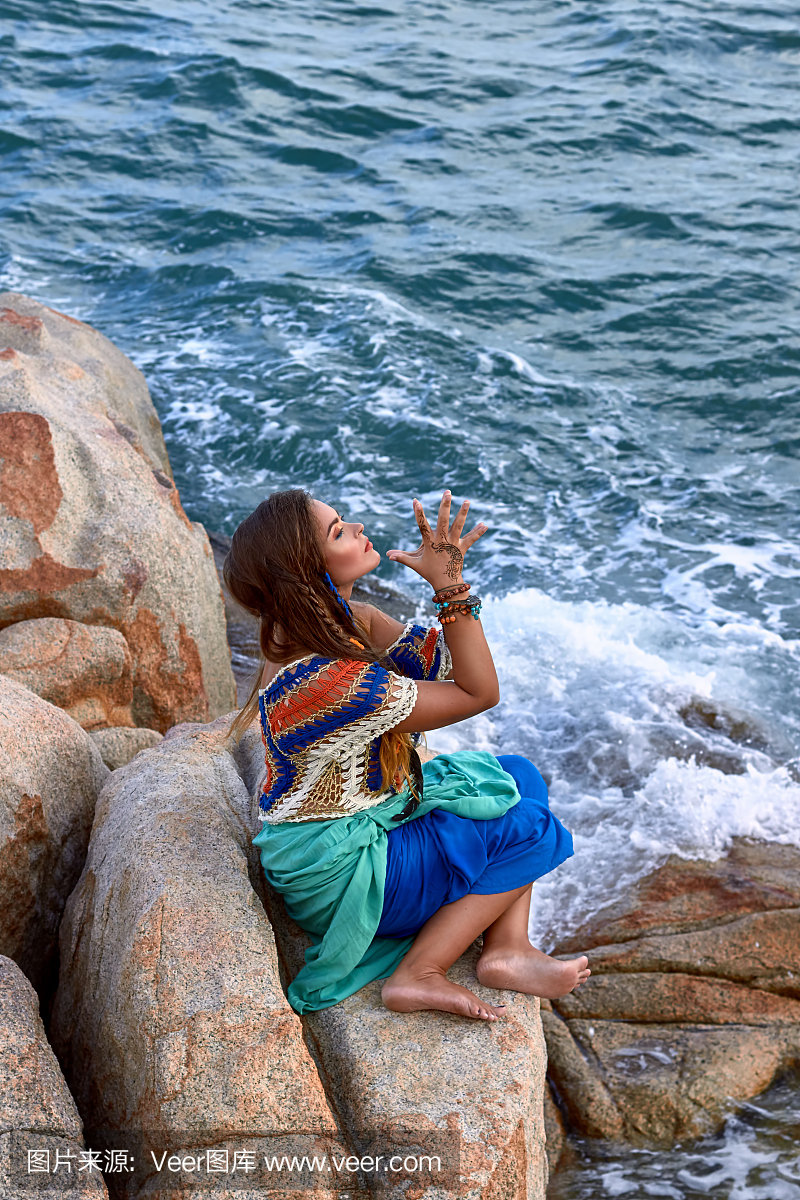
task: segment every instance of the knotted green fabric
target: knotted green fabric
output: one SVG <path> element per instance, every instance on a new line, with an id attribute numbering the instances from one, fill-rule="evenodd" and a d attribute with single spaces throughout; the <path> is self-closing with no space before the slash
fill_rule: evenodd
<path id="1" fill-rule="evenodd" d="M 410 796 L 406 791 L 364 811 L 332 820 L 265 825 L 253 841 L 258 848 L 267 881 L 282 894 L 290 917 L 311 935 L 315 944 L 306 951 L 306 963 L 288 989 L 288 1000 L 297 1013 L 329 1008 L 375 979 L 390 976 L 407 952 L 414 938 L 391 939 L 374 937 L 382 916 L 387 857 L 388 830 L 398 825 L 391 819 L 402 810 Z M 423 766 L 424 800 L 408 820 L 413 820 L 439 807 L 468 818 L 485 821 L 502 815 L 520 800 L 516 784 L 490 752 L 464 752 L 440 755 Z"/>

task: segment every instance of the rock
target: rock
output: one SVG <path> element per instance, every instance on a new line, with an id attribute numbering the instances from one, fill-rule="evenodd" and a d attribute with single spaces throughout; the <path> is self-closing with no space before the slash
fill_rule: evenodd
<path id="1" fill-rule="evenodd" d="M 74 1100 L 70 1094 L 54 1053 L 47 1040 L 39 1012 L 39 1000 L 29 981 L 9 958 L 0 955 L 0 1187 L 3 1200 L 27 1200 L 36 1182 L 48 1182 L 46 1171 L 37 1177 L 28 1174 L 28 1150 L 50 1156 L 44 1160 L 52 1173 L 58 1150 L 60 1163 L 57 1175 L 72 1184 L 62 1193 L 72 1197 L 108 1197 L 102 1174 L 94 1170 L 79 1171 L 81 1151 L 85 1151 L 81 1121 Z"/>
<path id="2" fill-rule="evenodd" d="M 567 1134 L 564 1120 L 555 1100 L 550 1085 L 544 1087 L 544 1124 L 546 1139 L 546 1153 L 549 1177 L 552 1177 L 558 1168 L 564 1150 L 567 1144 Z"/>
<path id="3" fill-rule="evenodd" d="M 800 849 L 787 845 L 735 838 L 728 853 L 716 861 L 686 860 L 673 856 L 661 867 L 639 881 L 626 899 L 602 909 L 571 935 L 559 941 L 558 953 L 583 952 L 596 946 L 629 940 L 648 935 L 663 935 L 713 927 L 730 919 L 756 913 L 800 906 Z"/>
<path id="4" fill-rule="evenodd" d="M 160 742 L 114 773 L 99 798 L 86 865 L 67 906 L 61 928 L 61 973 L 52 1016 L 52 1038 L 89 1134 L 144 1133 L 165 1149 L 205 1153 L 206 1147 L 253 1148 L 270 1153 L 348 1153 L 305 1042 L 301 1023 L 282 992 L 272 931 L 254 887 L 260 865 L 250 839 L 250 799 L 225 743 L 229 717 Z M 125 1182 L 125 1196 L 164 1195 L 165 1179 L 142 1153 L 143 1168 Z M 317 1190 L 326 1197 L 332 1194 L 326 1180 Z"/>
<path id="5" fill-rule="evenodd" d="M 674 857 L 635 886 L 628 900 L 608 907 L 555 949 L 570 956 L 581 947 L 588 953 L 593 976 L 574 993 L 554 1002 L 545 1019 L 550 1074 L 573 1128 L 586 1135 L 662 1146 L 717 1130 L 734 1106 L 759 1094 L 798 1059 L 800 1042 L 800 849 L 737 838 L 728 854 L 715 862 L 685 861 Z"/>
<path id="6" fill-rule="evenodd" d="M 673 1148 L 677 1142 L 715 1131 L 734 1107 L 765 1090 L 796 1057 L 800 1048 L 800 1027 L 778 1030 L 736 1026 L 710 1028 L 700 1025 L 633 1024 L 620 1021 L 569 1020 L 566 1035 L 588 1063 L 600 1062 L 603 1080 L 616 1112 L 594 1110 L 587 1120 L 587 1107 L 576 1112 L 574 1088 L 569 1094 L 569 1120 L 589 1136 L 620 1139 L 639 1144 Z M 551 1066 L 561 1087 L 563 1059 L 558 1048 L 551 1056 Z M 553 1030 L 548 1029 L 549 1054 Z"/>
<path id="7" fill-rule="evenodd" d="M 163 736 L 165 740 L 170 740 L 190 732 L 195 732 L 203 728 L 202 723 L 196 722 L 184 722 L 171 727 L 167 731 Z"/>
<path id="8" fill-rule="evenodd" d="M 770 754 L 775 754 L 774 737 L 764 724 L 745 711 L 721 706 L 701 696 L 692 696 L 685 701 L 678 710 L 678 714 L 688 727 L 705 733 L 709 731 L 719 734 L 730 742 Z"/>
<path id="9" fill-rule="evenodd" d="M 150 748 L 158 744 L 163 736 L 156 731 L 144 728 L 128 728 L 122 727 L 92 730 L 90 735 L 97 746 L 107 767 L 114 770 L 126 765 L 142 750 Z"/>
<path id="10" fill-rule="evenodd" d="M 77 399 L 82 407 L 102 415 L 108 414 L 120 436 L 146 458 L 151 467 L 173 478 L 158 416 L 152 403 L 144 376 L 114 344 L 91 326 L 49 308 L 34 300 L 17 293 L 0 293 L 0 344 L 26 356 L 52 360 L 53 383 L 67 391 L 74 404 Z"/>
<path id="11" fill-rule="evenodd" d="M 55 618 L 43 618 L 19 622 L 0 630 L 0 671 L 64 710 L 86 729 L 114 726 L 132 726 L 131 703 L 133 694 L 130 651 L 123 635 L 114 629 Z"/>
<path id="12" fill-rule="evenodd" d="M 66 901 L 80 874 L 85 859 L 97 796 L 110 774 L 91 738 L 66 714 L 16 682 L 0 674 L 0 910 L 4 916 L 0 928 L 0 952 L 15 960 L 37 989 L 46 992 L 55 959 L 59 923 Z"/>
<path id="13" fill-rule="evenodd" d="M 475 945 L 451 968 L 451 977 L 491 1003 L 506 1003 L 507 1015 L 497 1024 L 487 1025 L 443 1013 L 394 1014 L 383 1007 L 378 980 L 329 1010 L 306 1014 L 303 1019 L 342 1124 L 357 1153 L 369 1154 L 376 1145 L 408 1146 L 411 1153 L 439 1154 L 449 1162 L 460 1143 L 460 1166 L 456 1175 L 437 1196 L 544 1198 L 547 1180 L 543 1100 L 546 1059 L 537 999 L 513 992 L 498 993 L 481 987 L 474 975 L 478 949 Z M 301 967 L 310 938 L 288 918 L 281 896 L 265 886 L 266 901 L 287 986 Z M 255 807 L 264 763 L 259 731 L 255 726 L 241 741 L 236 758 Z"/>
<path id="14" fill-rule="evenodd" d="M 800 1002 L 724 979 L 699 977 L 669 970 L 669 960 L 664 960 L 660 965 L 662 973 L 595 974 L 573 993 L 557 1002 L 559 1012 L 565 1017 L 672 1023 L 686 1021 L 690 1016 L 695 1022 L 707 1025 L 748 1024 L 763 1026 L 800 1023 Z"/>
<path id="15" fill-rule="evenodd" d="M 222 599 L 208 539 L 201 525 L 188 522 L 171 478 L 155 412 L 137 370 L 97 332 L 24 297 L 7 292 L 0 297 L 0 376 L 0 522 L 6 554 L 0 574 L 0 626 L 50 616 L 119 630 L 132 654 L 133 695 L 131 709 L 133 724 L 163 731 L 180 720 L 204 720 L 229 710 L 236 700 L 225 631 Z"/>
<path id="16" fill-rule="evenodd" d="M 603 1076 L 586 1058 L 567 1024 L 551 1011 L 542 1010 L 541 1016 L 547 1049 L 548 1071 L 563 1101 L 571 1127 L 589 1137 L 619 1140 L 625 1132 L 624 1120 Z"/>

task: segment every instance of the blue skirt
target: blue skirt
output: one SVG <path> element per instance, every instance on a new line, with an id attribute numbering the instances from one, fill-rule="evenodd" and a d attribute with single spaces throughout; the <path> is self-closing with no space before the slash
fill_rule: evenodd
<path id="1" fill-rule="evenodd" d="M 414 935 L 441 906 L 458 900 L 469 893 L 486 895 L 511 891 L 547 874 L 573 854 L 572 836 L 549 810 L 546 784 L 535 767 L 527 759 L 516 755 L 497 756 L 501 767 L 515 779 L 521 800 L 502 816 L 491 820 L 471 820 L 437 808 L 388 832 L 387 870 L 381 921 L 375 936 L 397 938 Z"/>

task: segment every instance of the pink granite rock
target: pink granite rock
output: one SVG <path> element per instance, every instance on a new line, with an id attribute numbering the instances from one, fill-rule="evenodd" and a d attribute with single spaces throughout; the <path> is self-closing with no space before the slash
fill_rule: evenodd
<path id="1" fill-rule="evenodd" d="M 727 854 L 713 862 L 672 858 L 637 884 L 628 898 L 597 914 L 556 949 L 569 954 L 586 947 L 593 976 L 575 992 L 555 1002 L 544 1016 L 551 1078 L 573 1128 L 588 1136 L 665 1146 L 718 1129 L 736 1105 L 754 1098 L 800 1058 L 800 850 L 792 846 L 737 839 Z"/>
<path id="2" fill-rule="evenodd" d="M 132 723 L 163 731 L 181 720 L 204 720 L 231 709 L 236 698 L 225 631 L 223 603 L 208 539 L 202 526 L 187 520 L 170 474 L 156 415 L 139 372 L 104 337 L 89 327 L 22 296 L 7 292 L 0 296 L 0 519 L 6 551 L 0 572 L 0 628 L 33 618 L 56 617 L 119 630 L 132 652 Z"/>
<path id="3" fill-rule="evenodd" d="M 133 694 L 130 651 L 123 635 L 114 629 L 55 618 L 42 618 L 15 623 L 0 631 L 0 672 L 16 680 L 49 702 L 63 709 L 85 729 L 93 729 L 133 725 L 131 706 Z"/>
<path id="4" fill-rule="evenodd" d="M 86 1148 L 80 1118 L 53 1051 L 48 1042 L 39 1012 L 39 1000 L 29 981 L 10 959 L 0 955 L 0 1193 L 4 1200 L 28 1200 L 31 1194 L 29 1186 L 43 1181 L 52 1184 L 56 1177 L 63 1182 L 58 1194 L 78 1200 L 87 1197 L 108 1197 L 101 1171 L 79 1168 L 87 1161 L 81 1157 Z M 33 1163 L 44 1168 L 38 1177 L 28 1173 L 28 1151 L 42 1156 Z"/>
<path id="5" fill-rule="evenodd" d="M 47 989 L 57 947 L 58 928 L 64 906 L 80 874 L 86 854 L 97 796 L 110 774 L 92 740 L 66 713 L 51 705 L 15 681 L 0 674 L 0 930 L 0 952 L 14 959 L 38 989 Z"/>

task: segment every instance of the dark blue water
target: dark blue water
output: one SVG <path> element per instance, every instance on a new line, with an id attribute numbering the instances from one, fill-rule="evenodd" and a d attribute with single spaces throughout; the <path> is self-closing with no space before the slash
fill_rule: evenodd
<path id="1" fill-rule="evenodd" d="M 548 775 L 554 807 L 576 833 L 577 858 L 541 889 L 532 929 L 543 945 L 670 853 L 721 853 L 734 833 L 800 841 L 800 559 L 799 96 L 800 4 L 579 2 L 265 2 L 0 0 L 0 282 L 97 325 L 146 372 L 189 516 L 228 533 L 268 490 L 302 484 L 364 521 L 379 550 L 411 543 L 410 497 L 432 502 L 446 484 L 492 528 L 471 554 L 470 574 L 487 596 L 486 624 L 501 666 L 504 702 L 490 714 L 435 737 L 440 746 L 472 744 L 530 754 Z M 697 699 L 743 713 L 757 732 L 746 747 L 687 725 L 681 714 Z M 596 1195 L 656 1195 L 631 1159 L 628 1190 Z M 424 590 L 387 562 L 379 572 L 422 597 Z"/>

